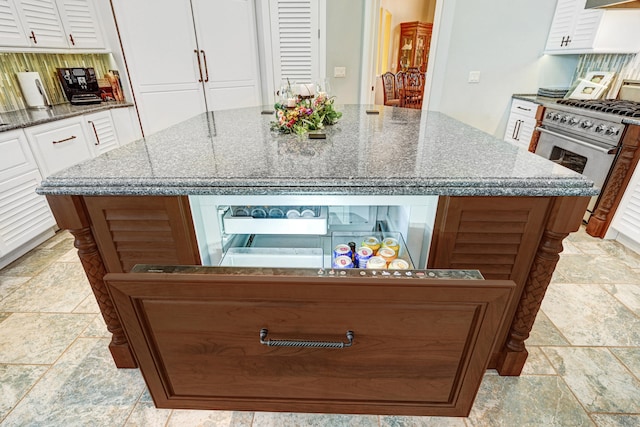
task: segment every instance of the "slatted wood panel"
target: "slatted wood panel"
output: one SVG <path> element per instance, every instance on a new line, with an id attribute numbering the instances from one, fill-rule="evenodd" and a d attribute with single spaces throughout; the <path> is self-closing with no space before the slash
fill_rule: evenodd
<path id="1" fill-rule="evenodd" d="M 179 197 L 144 197 L 86 197 L 85 201 L 100 250 L 109 272 L 128 272 L 135 264 L 170 264 L 199 265 L 200 261 L 187 198 Z"/>
<path id="2" fill-rule="evenodd" d="M 523 286 L 540 238 L 550 199 L 529 197 L 500 198 L 499 203 L 493 199 L 468 197 L 441 198 L 441 207 L 438 214 L 429 264 L 433 268 L 478 269 L 488 279 L 511 279 Z"/>

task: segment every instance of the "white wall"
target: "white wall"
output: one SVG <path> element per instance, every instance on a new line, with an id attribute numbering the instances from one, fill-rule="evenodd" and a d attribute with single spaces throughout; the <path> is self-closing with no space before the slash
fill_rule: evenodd
<path id="1" fill-rule="evenodd" d="M 342 104 L 357 104 L 359 100 L 360 79 L 362 71 L 362 53 L 363 45 L 362 40 L 364 12 L 364 0 L 327 0 L 326 12 L 327 20 L 326 49 L 326 74 L 330 84 L 331 94 L 336 96 L 336 102 Z M 334 78 L 334 67 L 346 67 L 346 74 L 345 78 Z"/>
<path id="2" fill-rule="evenodd" d="M 538 87 L 569 86 L 578 60 L 578 55 L 542 55 L 556 4 L 555 0 L 528 1 L 524 0 L 493 0 L 489 2 L 473 0 L 438 0 L 443 2 L 439 33 L 433 66 L 433 83 L 429 97 L 429 109 L 443 112 L 461 121 L 501 138 L 504 133 L 509 112 L 512 93 L 536 93 Z M 480 83 L 472 84 L 467 82 L 470 71 L 480 71 Z"/>

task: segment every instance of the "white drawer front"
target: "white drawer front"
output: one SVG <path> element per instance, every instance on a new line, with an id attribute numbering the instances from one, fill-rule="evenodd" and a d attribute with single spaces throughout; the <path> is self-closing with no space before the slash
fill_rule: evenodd
<path id="1" fill-rule="evenodd" d="M 71 122 L 56 122 L 57 127 L 45 126 L 39 126 L 27 129 L 27 134 L 37 160 L 45 178 L 50 175 L 88 159 L 92 157 L 80 120 Z"/>
<path id="2" fill-rule="evenodd" d="M 519 114 L 528 117 L 535 118 L 537 110 L 539 105 L 535 103 L 517 99 L 513 99 L 512 102 L 511 112 Z"/>

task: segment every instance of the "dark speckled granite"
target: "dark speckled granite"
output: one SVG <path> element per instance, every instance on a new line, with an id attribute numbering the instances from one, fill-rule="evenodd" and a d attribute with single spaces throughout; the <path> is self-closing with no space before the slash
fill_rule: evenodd
<path id="1" fill-rule="evenodd" d="M 49 122 L 108 109 L 133 106 L 133 103 L 123 102 L 114 102 L 116 101 L 82 106 L 66 104 L 55 105 L 49 108 L 41 109 L 25 109 L 0 113 L 0 132 L 19 128 L 23 128 Z"/>
<path id="2" fill-rule="evenodd" d="M 327 139 L 314 140 L 294 135 L 280 135 L 269 130 L 269 123 L 275 116 L 261 114 L 262 108 L 257 107 L 206 113 L 49 177 L 38 190 L 39 194 L 123 195 L 249 194 L 253 195 L 292 194 L 442 195 L 597 195 L 592 183 L 578 174 L 440 113 L 379 106 L 347 105 L 337 107 L 344 115 L 337 125 L 326 127 Z M 378 109 L 380 114 L 366 114 L 367 109 Z"/>

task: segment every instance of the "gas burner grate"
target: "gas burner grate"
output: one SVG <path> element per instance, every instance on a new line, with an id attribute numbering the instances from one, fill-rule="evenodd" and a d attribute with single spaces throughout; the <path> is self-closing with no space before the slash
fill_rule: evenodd
<path id="1" fill-rule="evenodd" d="M 622 100 L 585 100 L 563 99 L 557 101 L 557 104 L 603 112 L 622 116 L 633 117 L 640 117 L 640 103 L 638 102 Z"/>

